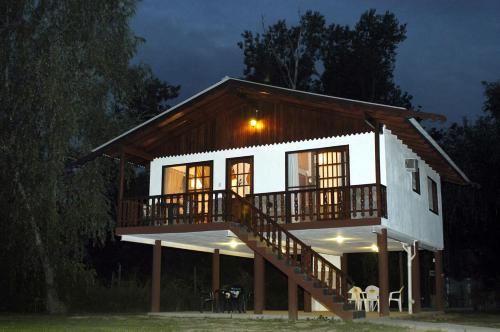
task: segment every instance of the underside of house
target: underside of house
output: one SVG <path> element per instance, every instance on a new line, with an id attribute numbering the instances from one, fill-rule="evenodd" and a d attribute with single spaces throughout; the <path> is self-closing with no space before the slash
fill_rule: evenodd
<path id="1" fill-rule="evenodd" d="M 213 253 L 212 291 L 220 290 L 219 255 L 231 255 L 254 259 L 254 313 L 264 311 L 264 261 L 268 261 L 287 276 L 289 318 L 297 318 L 297 291 L 300 286 L 304 291 L 304 310 L 329 310 L 343 319 L 363 318 L 365 313 L 348 300 L 348 290 L 357 285 L 348 274 L 346 261 L 350 253 L 378 252 L 379 310 L 381 315 L 389 314 L 388 252 L 406 250 L 413 260 L 411 267 L 413 312 L 420 310 L 418 258 L 419 248 L 435 252 L 436 306 L 443 309 L 441 180 L 464 185 L 469 180 L 419 124 L 418 120 L 443 120 L 442 116 L 394 107 L 302 92 L 230 78 L 225 79 L 150 120 L 98 147 L 80 163 L 103 154 L 120 160 L 120 184 L 116 233 L 122 240 L 153 245 L 152 312 L 159 311 L 161 246 Z M 127 162 L 148 167 L 150 175 L 149 197 L 124 198 L 124 169 Z"/>

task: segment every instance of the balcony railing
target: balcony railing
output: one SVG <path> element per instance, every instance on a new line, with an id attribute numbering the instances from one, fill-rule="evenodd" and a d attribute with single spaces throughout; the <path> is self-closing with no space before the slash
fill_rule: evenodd
<path id="1" fill-rule="evenodd" d="M 349 187 L 303 189 L 299 190 L 254 194 L 246 197 L 258 208 L 278 222 L 281 223 L 290 223 L 320 220 L 357 219 L 372 218 L 377 217 L 378 209 L 376 186 L 375 184 L 368 184 L 364 185 L 353 185 Z M 381 186 L 381 215 L 387 218 L 386 203 L 386 190 L 385 186 Z"/>
<path id="2" fill-rule="evenodd" d="M 377 218 L 378 206 L 376 188 L 376 184 L 367 184 L 340 188 L 308 189 L 255 194 L 246 196 L 246 200 L 279 223 L 292 223 L 322 220 Z M 199 224 L 232 221 L 231 204 L 234 198 L 231 192 L 225 190 L 161 195 L 125 199 L 120 202 L 118 221 L 119 227 L 140 226 L 151 226 L 185 224 Z M 386 216 L 386 188 L 381 185 L 381 216 Z"/>

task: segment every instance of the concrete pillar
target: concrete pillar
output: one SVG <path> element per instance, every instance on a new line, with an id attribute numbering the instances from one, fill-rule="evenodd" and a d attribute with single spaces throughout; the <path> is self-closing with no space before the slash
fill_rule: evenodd
<path id="1" fill-rule="evenodd" d="M 444 310 L 444 276 L 443 269 L 442 250 L 438 250 L 434 252 L 435 268 L 435 283 L 436 295 L 435 293 L 436 299 L 436 308 L 439 312 Z"/>
<path id="2" fill-rule="evenodd" d="M 382 229 L 380 233 L 377 233 L 378 259 L 379 288 L 379 297 L 380 309 L 379 316 L 389 316 L 389 303 L 388 299 L 389 293 L 389 270 L 388 261 L 387 238 L 387 229 Z"/>
<path id="3" fill-rule="evenodd" d="M 294 321 L 298 319 L 298 309 L 297 294 L 298 288 L 296 283 L 292 278 L 288 277 L 288 317 L 290 321 Z"/>
<path id="4" fill-rule="evenodd" d="M 160 312 L 160 289 L 161 267 L 161 241 L 157 240 L 156 239 L 153 249 L 152 275 L 152 285 L 151 308 L 151 312 Z"/>
<path id="5" fill-rule="evenodd" d="M 255 251 L 254 256 L 254 314 L 262 314 L 265 306 L 265 291 L 264 287 L 265 283 L 264 281 L 265 277 L 265 262 L 263 257 Z"/>
<path id="6" fill-rule="evenodd" d="M 312 310 L 312 299 L 310 293 L 308 293 L 305 289 L 304 291 L 304 312 L 311 312 Z"/>
<path id="7" fill-rule="evenodd" d="M 415 252 L 415 256 L 412 262 L 412 297 L 414 302 L 413 307 L 413 313 L 417 313 L 421 312 L 421 302 L 420 279 L 420 268 L 419 251 L 418 249 L 419 245 L 416 241 L 414 248 Z"/>

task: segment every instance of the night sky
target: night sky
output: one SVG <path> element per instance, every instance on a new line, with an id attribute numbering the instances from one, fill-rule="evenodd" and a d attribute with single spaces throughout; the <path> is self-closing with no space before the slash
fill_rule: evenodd
<path id="1" fill-rule="evenodd" d="M 335 23 L 353 25 L 364 11 L 374 7 L 380 14 L 387 10 L 396 14 L 401 23 L 407 23 L 407 38 L 398 50 L 395 78 L 397 84 L 414 96 L 414 104 L 422 106 L 425 111 L 445 114 L 449 121 L 461 121 L 462 117 L 474 118 L 482 113 L 481 109 L 484 98 L 481 81 L 492 81 L 500 79 L 500 1 L 338 1 L 283 1 L 232 1 L 228 0 L 210 1 L 196 0 L 163 1 L 143 0 L 139 4 L 136 16 L 132 22 L 132 27 L 138 35 L 147 40 L 140 48 L 136 59 L 150 65 L 156 75 L 172 84 L 181 84 L 181 94 L 174 104 L 215 83 L 225 76 L 239 77 L 243 75 L 243 55 L 236 43 L 241 40 L 241 33 L 245 30 L 262 32 L 261 18 L 263 14 L 267 25 L 284 18 L 293 25 L 298 21 L 299 12 L 303 13 L 307 10 L 318 10 L 325 16 L 328 24 Z"/>

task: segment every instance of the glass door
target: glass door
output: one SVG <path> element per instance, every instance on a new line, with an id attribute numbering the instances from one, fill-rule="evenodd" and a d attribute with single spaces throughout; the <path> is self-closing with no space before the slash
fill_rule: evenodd
<path id="1" fill-rule="evenodd" d="M 188 197 L 188 210 L 193 219 L 193 223 L 206 223 L 210 221 L 211 200 L 212 182 L 212 167 L 211 163 L 199 163 L 197 164 L 191 164 L 187 166 L 187 181 L 186 181 Z"/>
<path id="2" fill-rule="evenodd" d="M 235 192 L 240 196 L 244 197 L 245 196 L 253 193 L 253 157 L 243 157 L 237 158 L 227 159 L 227 166 L 226 175 L 227 173 L 226 187 L 231 190 Z"/>
<path id="3" fill-rule="evenodd" d="M 346 151 L 326 150 L 328 151 L 318 151 L 316 158 L 317 159 L 316 166 L 317 182 L 319 206 L 319 219 L 338 219 L 343 211 L 347 197 L 344 189 L 347 185 L 347 160 Z"/>

